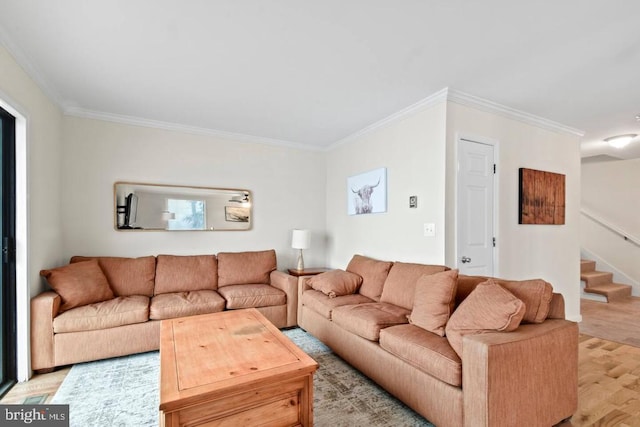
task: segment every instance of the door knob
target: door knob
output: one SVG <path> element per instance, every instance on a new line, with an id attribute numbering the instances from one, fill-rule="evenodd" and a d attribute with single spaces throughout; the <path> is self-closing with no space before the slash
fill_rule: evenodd
<path id="1" fill-rule="evenodd" d="M 467 263 L 471 262 L 471 258 L 467 257 L 468 256 L 464 256 L 461 258 L 461 262 L 463 263 Z"/>

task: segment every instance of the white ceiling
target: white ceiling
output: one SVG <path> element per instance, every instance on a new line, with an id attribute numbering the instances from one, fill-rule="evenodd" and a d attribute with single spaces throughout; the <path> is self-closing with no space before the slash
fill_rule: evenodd
<path id="1" fill-rule="evenodd" d="M 640 157 L 640 137 L 626 150 L 607 149 L 601 139 L 618 133 L 640 133 L 640 123 L 635 118 L 640 109 L 640 0 L 549 0 L 530 1 L 496 0 L 182 0 L 0 0 L 0 39 L 32 77 L 67 113 L 163 122 L 324 148 L 446 87 L 461 91 L 584 131 L 583 155 L 604 155 L 622 158 Z"/>

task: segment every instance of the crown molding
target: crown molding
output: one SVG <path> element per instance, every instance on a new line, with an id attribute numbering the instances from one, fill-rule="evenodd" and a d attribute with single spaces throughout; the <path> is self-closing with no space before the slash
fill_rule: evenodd
<path id="1" fill-rule="evenodd" d="M 582 137 L 585 133 L 584 131 L 561 124 L 544 118 L 509 107 L 475 96 L 462 92 L 454 90 L 448 90 L 447 95 L 447 100 L 459 104 L 468 106 L 528 124 L 534 126 L 561 133 L 565 133 L 576 136 Z"/>
<path id="2" fill-rule="evenodd" d="M 447 100 L 447 94 L 449 89 L 446 87 L 439 91 L 411 105 L 356 132 L 348 136 L 337 141 L 326 148 L 325 151 L 329 151 L 338 147 L 349 143 L 368 134 L 402 120 L 420 111 L 430 108 Z"/>
<path id="3" fill-rule="evenodd" d="M 309 151 L 323 151 L 324 148 L 301 143 L 232 132 L 179 124 L 131 116 L 100 112 L 76 107 L 71 107 L 64 110 L 64 114 L 67 116 L 92 119 L 129 125 L 158 129 L 180 132 L 198 135 L 209 136 L 241 142 L 254 144 L 258 144 L 291 148 Z"/>
<path id="4" fill-rule="evenodd" d="M 574 128 L 528 113 L 459 91 L 445 87 L 439 91 L 413 104 L 346 137 L 337 141 L 325 149 L 329 151 L 342 145 L 347 144 L 375 131 L 400 121 L 411 115 L 445 101 L 456 103 L 525 123 L 536 127 L 580 137 L 584 136 L 584 131 Z"/>

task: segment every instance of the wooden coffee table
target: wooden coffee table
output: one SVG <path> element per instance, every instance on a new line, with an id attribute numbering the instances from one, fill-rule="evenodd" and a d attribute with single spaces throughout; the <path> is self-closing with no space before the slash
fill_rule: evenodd
<path id="1" fill-rule="evenodd" d="M 316 362 L 296 346 L 260 313 L 254 309 L 224 311 L 218 313 L 165 320 L 161 322 L 160 366 L 160 407 L 161 425 L 168 427 L 188 425 L 227 426 L 248 426 L 257 424 L 267 426 L 313 426 L 313 374 L 318 366 Z"/>

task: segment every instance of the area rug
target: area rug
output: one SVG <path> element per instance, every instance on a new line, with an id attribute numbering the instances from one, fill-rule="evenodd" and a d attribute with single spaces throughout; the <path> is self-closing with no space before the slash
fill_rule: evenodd
<path id="1" fill-rule="evenodd" d="M 74 365 L 56 394 L 52 403 L 70 404 L 70 427 L 101 426 L 121 426 L 128 427 L 157 426 L 159 421 L 158 407 L 159 403 L 158 379 L 159 375 L 159 352 L 151 352 L 141 354 Z M 426 420 L 372 382 L 337 356 L 325 345 L 301 329 L 295 328 L 282 332 L 319 363 L 319 368 L 314 377 L 314 424 L 319 427 L 384 426 L 434 426 Z"/>

